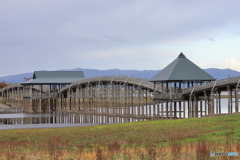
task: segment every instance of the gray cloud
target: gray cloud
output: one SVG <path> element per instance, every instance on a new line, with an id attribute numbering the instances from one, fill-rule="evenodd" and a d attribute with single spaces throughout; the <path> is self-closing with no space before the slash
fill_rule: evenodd
<path id="1" fill-rule="evenodd" d="M 110 0 L 93 1 L 81 0 L 62 1 L 56 0 L 51 1 L 45 0 L 39 0 L 33 1 L 29 0 L 19 1 L 0 1 L 0 54 L 7 61 L 1 63 L 0 75 L 10 74 L 14 72 L 22 72 L 35 70 L 48 69 L 70 68 L 74 66 L 85 68 L 84 65 L 93 68 L 103 68 L 106 63 L 106 57 L 103 55 L 95 59 L 96 52 L 103 53 L 109 51 L 133 49 L 138 50 L 144 46 L 159 44 L 165 44 L 186 43 L 207 37 L 213 37 L 218 38 L 230 25 L 239 25 L 240 17 L 238 13 L 238 7 L 240 2 L 236 0 L 230 1 L 220 0 L 206 1 L 189 1 L 185 0 L 181 1 L 145 0 Z M 11 60 L 14 65 L 8 68 L 2 69 Z M 116 68 L 112 62 L 107 68 Z M 83 59 L 87 55 L 92 58 Z M 121 55 L 115 55 L 120 60 Z M 156 55 L 148 55 L 152 58 Z M 124 64 L 123 59 L 120 63 Z M 135 63 L 130 61 L 127 63 Z M 152 54 L 157 54 L 153 51 Z M 136 69 L 139 64 L 136 64 Z M 206 38 L 212 40 L 212 38 Z"/>
<path id="2" fill-rule="evenodd" d="M 215 41 L 215 39 L 209 37 L 205 38 L 211 41 Z"/>

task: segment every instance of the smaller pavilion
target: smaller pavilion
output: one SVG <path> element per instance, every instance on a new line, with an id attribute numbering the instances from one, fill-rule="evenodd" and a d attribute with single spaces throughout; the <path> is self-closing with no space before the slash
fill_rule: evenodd
<path id="1" fill-rule="evenodd" d="M 23 97 L 25 100 L 25 106 L 24 111 L 29 112 L 49 112 L 53 111 L 56 107 L 57 103 L 57 98 L 59 98 L 60 94 L 58 93 L 61 88 L 72 83 L 80 80 L 85 78 L 83 71 L 35 71 L 33 75 L 32 79 L 29 80 L 22 83 L 23 87 Z M 33 86 L 38 86 L 38 91 L 37 89 L 33 90 Z"/>
<path id="2" fill-rule="evenodd" d="M 155 87 L 156 83 L 160 83 L 162 87 L 162 91 L 163 92 L 159 93 L 154 92 L 154 100 L 158 102 L 166 102 L 167 104 L 167 113 L 168 111 L 168 105 L 170 105 L 170 118 L 177 117 L 177 102 L 179 102 L 179 112 L 183 112 L 182 111 L 181 106 L 181 101 L 185 101 L 190 99 L 189 98 L 182 94 L 182 89 L 196 86 L 197 85 L 207 82 L 214 81 L 215 79 L 210 75 L 195 64 L 185 57 L 185 55 L 181 52 L 179 56 L 172 62 L 152 78 L 151 77 L 150 81 L 153 82 Z M 172 115 L 172 102 L 174 106 L 174 115 Z M 190 111 L 190 108 L 188 108 L 188 111 Z M 188 107 L 190 106 L 189 104 Z M 178 114 L 181 115 L 180 113 Z M 192 115 L 187 115 L 190 116 Z"/>

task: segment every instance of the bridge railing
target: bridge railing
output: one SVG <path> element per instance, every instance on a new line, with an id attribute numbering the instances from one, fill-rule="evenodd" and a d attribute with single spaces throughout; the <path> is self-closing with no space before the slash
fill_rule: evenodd
<path id="1" fill-rule="evenodd" d="M 236 77 L 234 77 L 218 80 L 200 85 L 195 86 L 190 88 L 183 89 L 183 93 L 186 94 L 190 94 L 188 93 L 195 92 L 209 89 L 213 89 L 215 87 L 234 84 L 238 84 L 240 81 L 240 76 Z"/>
<path id="2" fill-rule="evenodd" d="M 154 89 L 154 85 L 153 82 L 149 82 L 149 80 L 140 78 L 133 77 L 115 76 L 104 76 L 102 77 L 95 77 L 91 78 L 83 79 L 77 82 L 75 82 L 61 89 L 61 92 L 63 92 L 69 89 L 74 88 L 78 86 L 87 85 L 100 85 L 103 83 L 107 83 L 111 84 L 112 82 L 115 83 L 119 83 L 122 85 L 130 85 L 132 86 L 145 88 L 153 90 Z M 161 91 L 161 86 L 157 84 L 156 85 L 156 89 L 157 91 Z"/>

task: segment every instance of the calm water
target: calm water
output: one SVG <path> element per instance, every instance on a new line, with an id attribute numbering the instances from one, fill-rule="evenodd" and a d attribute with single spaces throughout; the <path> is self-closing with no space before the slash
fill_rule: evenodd
<path id="1" fill-rule="evenodd" d="M 98 125 L 107 124 L 105 123 L 94 123 L 94 121 L 91 123 L 85 123 L 84 115 L 75 113 L 60 112 L 58 113 L 46 113 L 34 114 L 20 113 L 16 113 L 0 114 L 0 129 L 5 129 L 26 128 L 49 128 L 66 127 L 81 126 Z M 227 106 L 228 102 L 226 98 L 221 100 L 222 109 L 222 113 L 227 113 Z M 151 113 L 153 113 L 153 106 L 151 109 Z M 148 111 L 144 110 L 145 114 Z M 233 104 L 233 109 L 234 107 L 234 102 Z M 14 112 L 14 109 L 13 111 L 10 112 Z M 149 115 L 149 110 L 148 113 Z"/>
<path id="2" fill-rule="evenodd" d="M 81 121 L 76 118 L 81 118 L 74 113 L 46 113 L 36 114 L 16 113 L 9 113 L 7 114 L 0 114 L 0 130 L 3 129 L 14 129 L 33 128 L 53 128 L 66 127 L 85 126 L 98 125 L 102 125 L 104 124 L 96 123 L 80 123 Z"/>

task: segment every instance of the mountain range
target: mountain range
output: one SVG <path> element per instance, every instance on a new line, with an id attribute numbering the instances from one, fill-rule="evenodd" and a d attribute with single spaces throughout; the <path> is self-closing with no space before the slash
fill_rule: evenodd
<path id="1" fill-rule="evenodd" d="M 62 69 L 57 71 L 83 71 L 86 78 L 89 78 L 98 76 L 122 76 L 137 77 L 146 79 L 150 79 L 160 71 L 161 70 L 141 70 L 143 71 L 137 70 L 124 70 L 116 69 L 104 70 L 90 69 L 86 69 L 77 68 L 73 69 Z M 240 72 L 234 70 L 228 69 L 223 69 L 211 68 L 207 68 L 209 69 L 204 69 L 204 70 L 215 78 L 219 79 L 223 79 L 229 77 L 231 77 L 240 76 Z M 33 72 L 28 72 L 30 73 L 25 73 L 0 77 L 0 81 L 4 81 L 7 83 L 20 83 L 24 81 L 24 77 L 29 78 L 33 76 Z"/>

